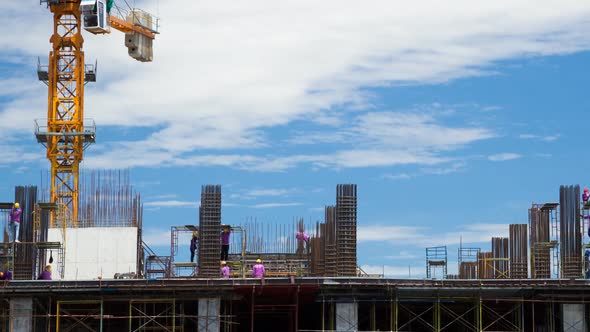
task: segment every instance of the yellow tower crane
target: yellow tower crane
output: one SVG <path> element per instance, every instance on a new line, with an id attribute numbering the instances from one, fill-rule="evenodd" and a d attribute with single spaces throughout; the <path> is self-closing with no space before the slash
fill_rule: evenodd
<path id="1" fill-rule="evenodd" d="M 125 33 L 125 45 L 130 56 L 139 61 L 146 62 L 152 61 L 152 42 L 158 32 L 158 21 L 145 11 L 134 9 L 129 10 L 124 18 L 110 13 L 113 5 L 113 0 L 40 0 L 40 4 L 46 4 L 53 14 L 53 33 L 50 39 L 52 45 L 48 65 L 39 64 L 37 70 L 39 79 L 48 85 L 48 107 L 47 120 L 35 120 L 35 132 L 37 140 L 47 148 L 47 157 L 51 163 L 50 186 L 50 201 L 63 209 L 61 216 L 63 227 L 78 227 L 79 169 L 85 148 L 95 142 L 96 127 L 93 120 L 84 118 L 84 87 L 86 83 L 96 81 L 96 64 L 86 64 L 84 60 L 82 28 L 94 34 L 107 34 L 113 28 Z M 54 218 L 51 218 L 51 228 L 54 224 Z M 120 16 L 125 14 L 118 10 Z"/>

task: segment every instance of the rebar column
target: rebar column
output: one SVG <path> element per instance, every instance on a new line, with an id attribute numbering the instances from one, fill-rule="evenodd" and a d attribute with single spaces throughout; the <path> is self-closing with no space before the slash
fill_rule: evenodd
<path id="1" fill-rule="evenodd" d="M 198 273 L 199 277 L 214 278 L 219 278 L 221 245 L 220 243 L 221 225 L 221 185 L 207 185 L 202 187 L 201 198 L 201 205 L 199 209 L 199 230 Z"/>
<path id="2" fill-rule="evenodd" d="M 551 248 L 550 237 L 550 210 L 542 209 L 542 205 L 537 204 L 533 204 L 529 211 L 530 244 L 531 250 L 531 278 L 551 278 L 551 259 L 550 252 Z"/>
<path id="3" fill-rule="evenodd" d="M 510 278 L 515 279 L 523 279 L 527 278 L 527 273 L 528 269 L 527 262 L 527 224 L 510 224 L 509 227 L 510 265 Z"/>
<path id="4" fill-rule="evenodd" d="M 581 245 L 582 239 L 580 227 L 580 188 L 577 184 L 576 186 L 560 186 L 560 236 L 561 270 L 562 278 L 579 278 L 582 276 L 581 255 Z"/>
<path id="5" fill-rule="evenodd" d="M 337 265 L 338 256 L 337 252 L 336 231 L 336 207 L 332 206 L 326 206 L 325 209 L 325 237 L 324 246 L 325 250 L 324 257 L 324 270 L 325 276 L 336 276 L 338 271 L 337 270 L 338 266 Z"/>
<path id="6" fill-rule="evenodd" d="M 336 229 L 338 260 L 338 276 L 356 276 L 357 270 L 357 245 L 356 241 L 357 237 L 357 186 L 354 184 L 341 184 L 337 186 L 336 211 Z"/>
<path id="7" fill-rule="evenodd" d="M 508 243 L 508 238 L 498 237 L 492 237 L 493 271 L 493 275 L 495 279 L 502 278 L 508 278 L 508 249 L 509 251 Z"/>

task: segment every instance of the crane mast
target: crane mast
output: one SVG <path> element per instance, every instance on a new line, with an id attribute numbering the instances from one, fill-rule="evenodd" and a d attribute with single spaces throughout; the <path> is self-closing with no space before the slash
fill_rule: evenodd
<path id="1" fill-rule="evenodd" d="M 48 105 L 46 126 L 36 122 L 36 132 L 37 140 L 46 146 L 51 168 L 50 173 L 50 202 L 58 204 L 62 212 L 61 218 L 66 227 L 77 227 L 79 188 L 79 168 L 83 158 L 83 150 L 89 144 L 94 142 L 95 133 L 94 126 L 85 127 L 84 118 L 84 95 L 85 77 L 87 73 L 91 82 L 96 69 L 91 65 L 86 66 L 84 60 L 82 28 L 82 17 L 79 1 L 49 1 L 48 5 L 53 15 L 53 33 L 50 39 L 51 47 L 48 65 L 45 70 L 40 66 L 38 70 L 39 78 L 48 85 Z M 55 217 L 51 219 L 51 227 L 53 227 Z"/>
<path id="2" fill-rule="evenodd" d="M 53 33 L 50 40 L 52 46 L 47 66 L 39 64 L 37 72 L 39 79 L 48 85 L 48 106 L 46 122 L 35 120 L 35 134 L 38 142 L 46 146 L 51 168 L 50 179 L 50 203 L 57 203 L 60 213 L 61 227 L 78 227 L 79 204 L 79 172 L 85 148 L 95 142 L 96 126 L 91 119 L 84 119 L 84 88 L 86 83 L 96 81 L 96 65 L 84 63 L 82 27 L 94 34 L 109 33 L 109 23 L 112 19 L 114 28 L 125 33 L 125 43 L 132 58 L 146 62 L 152 59 L 152 41 L 157 30 L 150 29 L 153 25 L 152 16 L 142 11 L 136 10 L 130 11 L 126 21 L 116 17 L 110 17 L 106 11 L 105 0 L 40 0 L 41 4 L 46 3 L 53 15 Z M 54 227 L 56 216 L 52 216 L 49 227 Z M 85 14 L 86 22 L 82 21 Z"/>

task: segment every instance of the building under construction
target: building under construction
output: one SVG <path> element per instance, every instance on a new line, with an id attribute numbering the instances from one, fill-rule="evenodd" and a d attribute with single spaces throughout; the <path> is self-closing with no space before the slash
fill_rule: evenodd
<path id="1" fill-rule="evenodd" d="M 426 248 L 426 279 L 393 279 L 365 274 L 357 265 L 357 187 L 353 184 L 337 184 L 335 201 L 326 203 L 324 220 L 307 224 L 301 217 L 284 224 L 266 223 L 251 217 L 240 223 L 223 220 L 222 189 L 219 185 L 202 186 L 198 219 L 171 227 L 169 254 L 157 254 L 142 241 L 142 198 L 131 187 L 128 172 L 109 171 L 80 174 L 85 149 L 96 142 L 95 122 L 84 117 L 84 86 L 97 80 L 97 65 L 85 62 L 83 31 L 106 36 L 113 30 L 122 31 L 128 54 L 137 61 L 150 62 L 153 58 L 152 44 L 159 32 L 158 19 L 145 11 L 115 5 L 109 0 L 39 0 L 53 15 L 53 31 L 47 31 L 51 46 L 47 64 L 38 63 L 37 76 L 48 88 L 47 118 L 35 120 L 35 137 L 46 149 L 51 171 L 43 186 L 18 186 L 13 197 L 0 197 L 0 215 L 7 230 L 8 212 L 18 201 L 23 211 L 18 242 L 9 242 L 6 230 L 0 248 L 0 263 L 5 272 L 12 271 L 13 280 L 0 280 L 0 331 L 384 331 L 587 331 L 589 312 L 586 302 L 588 283 L 582 278 L 589 268 L 583 239 L 590 208 L 580 202 L 579 186 L 560 187 L 559 203 L 533 204 L 529 211 L 529 224 L 509 225 L 509 238 L 492 237 L 490 249 L 459 247 L 457 274 L 449 275 L 447 246 Z M 229 229 L 231 241 L 227 262 L 231 268 L 230 279 L 220 278 L 221 229 Z M 195 263 L 181 254 L 191 234 L 199 234 Z M 251 278 L 253 263 L 261 258 L 267 270 L 264 278 Z M 49 263 L 54 281 L 34 280 Z M 295 233 L 308 233 L 309 241 L 296 241 Z"/>
<path id="2" fill-rule="evenodd" d="M 509 238 L 493 237 L 490 252 L 477 248 L 459 247 L 457 275 L 447 274 L 448 254 L 446 246 L 426 248 L 426 279 L 393 279 L 365 274 L 357 265 L 357 187 L 353 184 L 337 185 L 334 205 L 325 206 L 325 220 L 307 225 L 301 217 L 285 225 L 267 224 L 248 217 L 241 225 L 223 221 L 221 185 L 202 186 L 198 219 L 194 224 L 171 226 L 170 255 L 157 255 L 142 241 L 142 207 L 140 196 L 131 188 L 128 172 L 111 171 L 90 173 L 82 183 L 78 228 L 68 227 L 59 222 L 59 206 L 43 203 L 45 190 L 32 186 L 15 188 L 14 202 L 18 201 L 24 210 L 19 243 L 8 243 L 6 235 L 0 258 L 4 267 L 14 271 L 14 280 L 1 282 L 0 331 L 586 331 L 588 327 L 587 289 L 590 284 L 582 278 L 588 265 L 584 253 L 587 246 L 582 240 L 590 207 L 579 201 L 579 186 L 561 186 L 559 203 L 533 204 L 529 210 L 529 223 L 509 225 Z M 219 278 L 221 227 L 232 228 L 228 262 L 232 270 L 230 279 Z M 197 262 L 187 262 L 179 253 L 194 232 L 198 232 Z M 260 257 L 268 270 L 264 278 L 251 278 L 252 265 Z M 54 281 L 33 280 L 46 264 L 54 265 Z M 308 244 L 296 240 L 294 235 L 301 231 L 310 233 Z M 0 204 L 5 214 L 13 203 Z"/>

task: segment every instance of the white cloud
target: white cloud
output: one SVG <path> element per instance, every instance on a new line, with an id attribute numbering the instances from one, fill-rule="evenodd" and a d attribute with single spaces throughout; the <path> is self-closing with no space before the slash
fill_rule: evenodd
<path id="1" fill-rule="evenodd" d="M 262 196 L 283 196 L 289 193 L 291 191 L 287 189 L 256 189 L 247 192 L 246 195 L 251 196 L 257 196 L 255 197 Z"/>
<path id="2" fill-rule="evenodd" d="M 29 152 L 27 148 L 19 145 L 20 144 L 12 144 L 12 138 L 6 138 L 8 139 L 4 142 L 8 144 L 0 143 L 0 167 L 11 165 L 21 165 L 17 167 L 23 167 L 23 164 L 32 164 L 36 167 L 48 161 L 45 158 L 45 154 L 38 152 L 41 148 L 35 152 Z"/>
<path id="3" fill-rule="evenodd" d="M 499 153 L 501 154 L 496 154 L 488 156 L 488 160 L 493 161 L 507 161 L 521 158 L 522 157 L 520 154 L 512 153 Z"/>
<path id="4" fill-rule="evenodd" d="M 361 269 L 368 274 L 377 275 L 383 275 L 387 278 L 422 278 L 424 275 L 424 267 L 414 266 L 402 266 L 380 265 L 362 265 Z"/>
<path id="5" fill-rule="evenodd" d="M 390 112 L 371 112 L 359 117 L 359 124 L 354 130 L 361 134 L 362 137 L 366 137 L 367 143 L 393 147 L 402 147 L 410 149 L 448 149 L 476 141 L 491 138 L 495 136 L 492 132 L 483 128 L 455 128 L 438 124 L 433 116 L 425 114 Z"/>
<path id="6" fill-rule="evenodd" d="M 382 178 L 390 180 L 407 180 L 423 175 L 445 175 L 454 173 L 459 172 L 464 170 L 466 166 L 466 162 L 457 162 L 449 164 L 445 164 L 440 167 L 419 168 L 419 172 L 411 173 L 389 174 L 383 174 Z"/>
<path id="7" fill-rule="evenodd" d="M 459 230 L 446 232 L 437 237 L 438 244 L 430 244 L 433 245 L 437 245 L 441 244 L 446 245 L 457 245 L 461 243 L 461 240 L 464 244 L 475 243 L 481 243 L 489 245 L 492 237 L 508 237 L 509 229 L 509 224 L 476 223 L 474 224 L 462 225 Z"/>
<path id="8" fill-rule="evenodd" d="M 291 202 L 287 203 L 266 203 L 256 204 L 249 207 L 253 208 L 257 208 L 258 209 L 263 208 L 267 208 L 286 207 L 299 206 L 303 204 L 295 202 L 294 202 Z"/>
<path id="9" fill-rule="evenodd" d="M 351 138 L 347 137 L 348 133 L 342 132 L 318 132 L 314 133 L 302 132 L 295 132 L 291 138 L 286 141 L 291 144 L 301 145 L 323 143 L 341 143 L 345 142 Z"/>
<path id="10" fill-rule="evenodd" d="M 556 140 L 562 135 L 558 134 L 554 134 L 556 135 L 551 135 L 543 137 L 542 140 L 549 142 L 551 142 Z"/>
<path id="11" fill-rule="evenodd" d="M 370 225 L 372 226 L 364 226 L 358 227 L 357 240 L 358 242 L 371 241 L 412 241 L 426 237 L 424 233 L 425 229 L 420 227 L 400 226 Z"/>
<path id="12" fill-rule="evenodd" d="M 292 189 L 270 188 L 264 188 L 262 189 L 254 189 L 239 193 L 234 193 L 229 196 L 232 198 L 251 199 L 255 199 L 261 197 L 282 197 L 287 196 L 295 191 L 297 189 Z"/>
<path id="13" fill-rule="evenodd" d="M 551 142 L 556 140 L 562 135 L 558 134 L 544 136 L 533 134 L 522 134 L 518 136 L 520 137 L 518 138 L 525 139 L 533 139 L 540 140 L 548 142 Z"/>
<path id="14" fill-rule="evenodd" d="M 151 247 L 160 246 L 171 246 L 171 230 L 165 230 L 150 228 L 144 228 L 142 232 L 142 239 L 147 245 Z M 169 251 L 167 254 L 169 255 Z"/>
<path id="15" fill-rule="evenodd" d="M 272 148 L 266 129 L 285 125 L 301 119 L 325 125 L 340 125 L 342 120 L 336 112 L 371 108 L 372 96 L 362 90 L 367 87 L 445 82 L 456 78 L 490 74 L 497 70 L 494 62 L 517 57 L 569 53 L 590 48 L 590 5 L 585 1 L 571 0 L 493 2 L 456 1 L 449 3 L 427 0 L 407 2 L 385 1 L 303 1 L 277 3 L 267 0 L 227 3 L 146 0 L 141 3 L 147 11 L 158 7 L 164 26 L 154 45 L 155 59 L 153 63 L 138 63 L 128 57 L 119 32 L 104 36 L 85 35 L 85 54 L 88 62 L 99 59 L 99 78 L 97 84 L 86 86 L 85 115 L 96 119 L 98 127 L 118 126 L 144 129 L 143 136 L 90 154 L 86 165 L 99 168 L 172 165 L 226 166 L 264 171 L 289 169 L 292 164 L 310 163 L 315 167 L 359 167 L 393 165 L 404 163 L 434 163 L 444 158 L 422 148 L 447 149 L 492 136 L 485 128 L 455 128 L 437 123 L 431 119 L 410 115 L 403 119 L 375 113 L 360 119 L 359 131 L 369 142 L 386 144 L 386 149 L 360 149 L 349 154 L 344 150 L 332 154 L 283 156 L 266 155 L 259 166 L 256 158 L 247 153 L 217 155 L 215 150 Z M 35 57 L 46 55 L 50 48 L 48 41 L 52 30 L 51 15 L 46 7 L 31 0 L 5 6 L 0 13 L 0 20 L 15 31 L 28 31 L 24 34 L 3 34 L 0 38 L 0 59 L 14 63 L 34 63 Z M 32 119 L 45 117 L 45 87 L 40 83 L 3 75 L 0 84 L 11 101 L 0 104 L 0 136 L 30 129 Z M 419 150 L 400 151 L 391 146 L 391 142 L 409 148 Z M 396 156 L 383 158 L 375 155 L 390 153 Z M 369 156 L 368 162 L 352 158 Z M 403 123 L 414 122 L 415 126 L 406 128 Z"/>
<path id="16" fill-rule="evenodd" d="M 179 195 L 175 194 L 159 194 L 161 195 L 157 195 L 150 197 L 151 199 L 158 200 L 168 199 L 175 198 Z"/>
<path id="17" fill-rule="evenodd" d="M 195 201 L 188 201 L 168 200 L 165 200 L 161 201 L 157 201 L 145 202 L 144 205 L 146 207 L 190 207 L 197 208 L 199 205 L 199 203 Z"/>
<path id="18" fill-rule="evenodd" d="M 376 225 L 358 226 L 358 232 L 357 239 L 359 243 L 365 242 L 382 241 L 390 242 L 397 245 L 403 244 L 404 245 L 420 247 L 428 247 L 442 245 L 458 245 L 461 241 L 464 243 L 490 243 L 492 237 L 508 237 L 509 224 L 475 223 L 474 224 L 458 225 L 455 230 L 450 230 L 433 234 L 430 228 L 425 227 Z"/>
<path id="19" fill-rule="evenodd" d="M 382 178 L 390 180 L 405 180 L 413 178 L 415 176 L 405 173 L 401 173 L 399 174 L 384 174 L 382 177 Z"/>
<path id="20" fill-rule="evenodd" d="M 535 156 L 541 158 L 551 158 L 552 156 L 552 154 L 544 153 L 536 153 Z"/>
<path id="21" fill-rule="evenodd" d="M 416 254 L 406 250 L 402 250 L 396 255 L 390 255 L 383 257 L 386 259 L 397 260 L 401 260 L 414 259 L 421 258 L 424 256 L 420 256 Z"/>
<path id="22" fill-rule="evenodd" d="M 464 170 L 465 166 L 465 162 L 459 162 L 451 164 L 445 167 L 431 168 L 425 168 L 421 169 L 422 173 L 427 174 L 440 175 L 444 175 L 453 173 L 458 172 Z"/>

